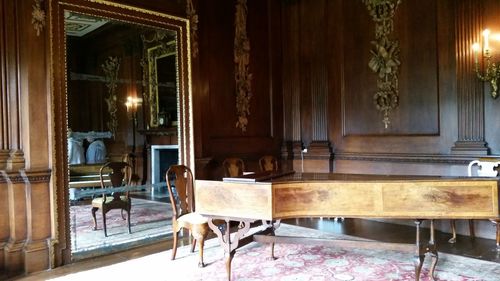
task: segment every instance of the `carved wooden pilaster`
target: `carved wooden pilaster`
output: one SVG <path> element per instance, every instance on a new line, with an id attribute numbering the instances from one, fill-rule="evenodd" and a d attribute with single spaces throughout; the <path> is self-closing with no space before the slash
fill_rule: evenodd
<path id="1" fill-rule="evenodd" d="M 0 272 L 3 272 L 5 270 L 4 253 L 4 249 L 8 241 L 10 234 L 9 216 L 8 191 L 7 180 L 3 173 L 0 173 Z M 7 277 L 2 275 L 0 273 L 0 279 Z"/>
<path id="2" fill-rule="evenodd" d="M 26 209 L 18 206 L 25 206 L 26 200 L 25 186 L 24 181 L 20 174 L 16 172 L 11 172 L 1 171 L 3 177 L 6 181 L 7 185 L 8 210 L 9 232 L 9 238 L 4 249 L 4 262 L 8 275 L 15 275 L 21 273 L 24 267 L 23 262 L 23 248 L 27 235 L 27 228 Z"/>
<path id="3" fill-rule="evenodd" d="M 314 171 L 317 172 L 333 172 L 333 159 L 332 150 L 328 141 L 313 141 L 309 146 L 306 153 L 303 154 L 303 158 L 305 162 L 304 165 L 304 172 L 310 172 Z"/>
<path id="4" fill-rule="evenodd" d="M 49 269 L 49 240 L 51 236 L 50 187 L 50 171 L 45 170 L 39 171 L 28 171 L 22 170 L 18 172 L 8 172 L 4 170 L 0 172 L 2 177 L 0 181 L 0 195 L 4 201 L 0 206 L 2 213 L 0 216 L 0 243 L 4 259 L 2 263 L 8 272 L 8 275 L 15 275 L 21 273 L 29 273 Z M 6 240 L 4 236 L 8 236 Z"/>
<path id="5" fill-rule="evenodd" d="M 24 264 L 24 273 L 30 273 L 48 269 L 49 267 L 49 240 L 51 236 L 50 196 L 51 197 L 49 182 L 50 182 L 50 171 L 45 170 L 37 171 L 26 171 L 22 170 L 20 173 L 25 185 L 26 199 L 27 236 L 23 250 Z"/>
<path id="6" fill-rule="evenodd" d="M 458 121 L 458 138 L 455 144 L 452 148 L 452 152 L 458 154 L 465 154 L 484 155 L 488 154 L 488 148 L 484 136 L 485 125 L 484 124 L 484 96 L 482 83 L 476 76 L 474 72 L 474 63 L 472 45 L 475 42 L 480 42 L 483 20 L 483 1 L 466 0 L 456 1 L 455 31 L 457 75 L 457 99 Z"/>
<path id="7" fill-rule="evenodd" d="M 287 141 L 289 142 L 285 142 L 282 144 L 281 153 L 281 168 L 284 170 L 296 170 L 300 169 L 296 167 L 294 168 L 293 160 L 296 159 L 300 159 L 301 157 L 302 143 L 298 141 L 293 142 Z"/>
<path id="8" fill-rule="evenodd" d="M 16 169 L 24 167 L 24 156 L 22 152 L 21 121 L 20 103 L 21 91 L 20 87 L 21 83 L 19 75 L 20 71 L 20 51 L 19 32 L 18 28 L 20 19 L 17 17 L 20 6 L 20 1 L 1 1 L 0 6 L 1 18 L 0 23 L 3 28 L 0 28 L 0 69 L 2 74 L 0 91 L 1 95 L 0 100 L 0 107 L 1 111 L 0 124 L 1 133 L 0 138 L 1 149 L 0 158 L 0 166 L 4 169 Z M 9 154 L 7 157 L 7 150 Z"/>
<path id="9" fill-rule="evenodd" d="M 298 9 L 293 6 L 295 5 L 283 5 L 283 19 L 287 21 L 284 25 L 284 29 L 282 39 L 282 46 L 287 46 L 283 48 L 283 57 L 288 59 L 283 59 L 283 89 L 284 133 L 284 146 L 288 142 L 301 142 L 300 109 L 300 78 L 299 73 L 300 69 L 299 56 L 299 50 L 297 47 L 301 39 L 299 33 L 300 25 Z"/>

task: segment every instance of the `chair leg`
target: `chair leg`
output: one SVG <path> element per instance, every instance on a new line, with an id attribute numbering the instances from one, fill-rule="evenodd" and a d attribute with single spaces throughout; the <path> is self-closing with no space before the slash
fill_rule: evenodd
<path id="1" fill-rule="evenodd" d="M 452 239 L 451 237 L 448 241 L 448 243 L 456 243 L 456 225 L 455 220 L 450 220 L 450 224 L 452 232 Z"/>
<path id="2" fill-rule="evenodd" d="M 178 231 L 174 231 L 173 234 L 173 242 L 172 251 L 172 255 L 171 259 L 174 260 L 176 255 L 177 247 Z"/>
<path id="3" fill-rule="evenodd" d="M 500 251 L 500 221 L 496 221 L 496 245 L 497 251 Z"/>
<path id="4" fill-rule="evenodd" d="M 93 207 L 92 210 L 91 209 L 94 225 L 94 226 L 93 230 L 97 230 L 97 226 L 96 213 L 98 209 L 99 208 Z"/>
<path id="5" fill-rule="evenodd" d="M 205 238 L 203 237 L 199 239 L 198 238 L 199 255 L 199 260 L 198 267 L 204 267 L 203 255 L 204 251 L 204 242 Z"/>
<path id="6" fill-rule="evenodd" d="M 470 238 L 474 239 L 475 237 L 475 233 L 474 220 L 470 219 L 469 220 L 469 234 Z"/>
<path id="7" fill-rule="evenodd" d="M 126 218 L 124 215 L 124 209 L 121 209 L 121 216 L 124 221 Z"/>
<path id="8" fill-rule="evenodd" d="M 191 252 L 194 252 L 197 240 L 196 238 L 193 238 L 191 245 Z"/>
<path id="9" fill-rule="evenodd" d="M 104 233 L 105 237 L 107 237 L 107 233 L 106 218 L 106 214 L 104 210 L 102 210 L 103 221 L 103 225 Z"/>
<path id="10" fill-rule="evenodd" d="M 127 215 L 128 231 L 130 235 L 131 233 L 131 228 L 130 213 L 130 209 L 128 209 L 127 211 Z"/>

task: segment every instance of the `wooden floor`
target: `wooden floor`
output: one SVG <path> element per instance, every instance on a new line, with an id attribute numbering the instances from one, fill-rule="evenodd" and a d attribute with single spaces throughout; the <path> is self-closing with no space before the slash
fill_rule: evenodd
<path id="1" fill-rule="evenodd" d="M 282 221 L 285 223 L 307 227 L 327 232 L 344 234 L 382 241 L 390 242 L 414 243 L 415 229 L 409 226 L 391 224 L 374 221 L 358 219 L 347 219 L 342 222 L 338 222 L 333 219 L 295 219 Z M 152 245 L 138 248 L 106 256 L 81 261 L 46 272 L 39 273 L 24 277 L 19 277 L 12 280 L 43 280 L 58 277 L 70 273 L 104 266 L 155 253 L 169 249 L 172 247 L 171 241 L 165 241 Z M 492 261 L 500 263 L 500 253 L 495 250 L 495 240 L 478 238 L 474 239 L 459 235 L 457 244 L 452 244 L 446 243 L 450 236 L 446 233 L 436 232 L 436 239 L 439 251 L 443 252 Z M 188 241 L 185 239 L 179 243 L 184 246 Z"/>

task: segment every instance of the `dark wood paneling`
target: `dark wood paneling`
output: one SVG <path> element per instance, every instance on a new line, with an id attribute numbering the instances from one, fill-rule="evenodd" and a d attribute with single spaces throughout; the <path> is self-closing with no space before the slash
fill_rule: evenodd
<path id="1" fill-rule="evenodd" d="M 383 116 L 374 106 L 373 95 L 377 91 L 376 82 L 377 77 L 368 66 L 372 46 L 371 41 L 375 39 L 375 25 L 362 1 L 350 1 L 336 0 L 312 4 L 307 1 L 284 1 L 284 7 L 283 29 L 284 95 L 291 98 L 293 94 L 287 88 L 298 80 L 300 84 L 298 93 L 301 102 L 299 108 L 285 98 L 284 105 L 285 141 L 294 141 L 293 118 L 300 118 L 300 140 L 308 146 L 310 139 L 323 133 L 316 130 L 324 130 L 331 145 L 337 151 L 347 152 L 410 153 L 449 153 L 451 146 L 456 139 L 456 100 L 455 96 L 454 9 L 454 1 L 403 1 L 397 9 L 394 21 L 394 31 L 390 38 L 399 39 L 401 63 L 399 77 L 400 104 L 390 115 L 391 124 L 388 129 L 384 129 Z M 311 95 L 320 100 L 322 92 L 327 93 L 323 103 L 328 105 L 324 114 L 321 108 L 312 109 Z M 326 37 L 323 41 L 314 36 L 304 35 L 314 30 Z M 311 75 L 311 69 L 320 69 L 326 67 L 325 79 L 320 79 L 322 73 L 316 72 Z M 322 87 L 322 83 L 326 83 L 326 91 L 313 92 L 309 86 Z M 325 126 L 319 122 L 313 124 L 310 120 L 319 120 L 323 114 L 327 118 Z M 323 60 L 307 60 L 322 55 Z M 300 66 L 292 68 L 295 62 Z M 296 38 L 297 31 L 301 36 Z"/>
<path id="2" fill-rule="evenodd" d="M 394 31 L 388 37 L 399 41 L 401 62 L 399 76 L 399 106 L 390 113 L 390 126 L 386 130 L 382 122 L 383 114 L 374 107 L 373 95 L 377 90 L 376 81 L 377 75 L 368 67 L 368 63 L 372 56 L 370 50 L 374 47 L 371 43 L 375 38 L 375 25 L 364 4 L 360 1 L 345 1 L 343 9 L 344 13 L 343 31 L 345 76 L 344 100 L 345 104 L 345 135 L 387 134 L 408 135 L 434 135 L 439 134 L 437 68 L 438 63 L 437 48 L 437 16 L 436 1 L 427 0 L 425 1 L 404 1 L 397 7 L 394 19 Z"/>
<path id="3" fill-rule="evenodd" d="M 202 104 L 202 120 L 195 120 L 195 128 L 201 128 L 204 142 L 202 156 L 209 156 L 219 160 L 231 155 L 245 156 L 264 153 L 278 155 L 281 143 L 282 127 L 281 69 L 280 10 L 280 4 L 263 0 L 247 2 L 248 11 L 247 18 L 247 33 L 251 46 L 249 71 L 252 75 L 252 97 L 250 101 L 250 111 L 248 127 L 246 133 L 236 127 L 236 103 L 234 69 L 234 21 L 235 1 L 199 1 L 198 6 L 200 25 L 199 31 L 200 47 L 199 70 L 192 70 L 200 72 L 198 83 L 201 85 L 200 97 L 207 102 Z"/>

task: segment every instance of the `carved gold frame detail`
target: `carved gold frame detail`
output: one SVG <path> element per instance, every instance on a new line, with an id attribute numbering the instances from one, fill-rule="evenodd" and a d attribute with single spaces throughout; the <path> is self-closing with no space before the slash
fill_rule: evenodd
<path id="1" fill-rule="evenodd" d="M 37 36 L 39 36 L 45 25 L 46 21 L 46 16 L 45 12 L 42 8 L 42 0 L 34 0 L 32 15 L 32 19 L 31 21 L 36 32 Z"/>
<path id="2" fill-rule="evenodd" d="M 249 71 L 250 42 L 247 36 L 246 28 L 247 20 L 247 4 L 246 0 L 238 0 L 236 5 L 235 20 L 234 56 L 235 68 L 236 94 L 236 104 L 238 119 L 235 126 L 243 131 L 241 132 L 246 132 L 248 121 L 248 115 L 250 115 L 250 100 L 252 96 L 251 85 L 252 75 Z"/>
<path id="3" fill-rule="evenodd" d="M 109 131 L 112 133 L 113 138 L 115 138 L 118 126 L 118 122 L 117 111 L 118 111 L 117 104 L 117 95 L 116 90 L 118 78 L 118 74 L 121 60 L 117 57 L 109 57 L 101 66 L 105 74 L 105 82 L 108 89 L 108 96 L 105 100 L 107 105 L 110 119 L 107 123 Z"/>
<path id="4" fill-rule="evenodd" d="M 372 71 L 378 74 L 377 85 L 378 91 L 374 94 L 373 98 L 377 109 L 384 114 L 383 122 L 386 130 L 390 123 L 389 117 L 390 111 L 398 106 L 399 102 L 398 76 L 400 61 L 399 56 L 400 50 L 398 40 L 392 40 L 388 37 L 393 31 L 393 18 L 397 7 L 401 2 L 401 0 L 362 0 L 366 6 L 375 23 L 375 40 L 370 42 L 374 47 L 371 51 L 372 57 L 368 65 Z"/>
<path id="5" fill-rule="evenodd" d="M 193 2 L 192 0 L 187 0 L 186 3 L 186 14 L 191 24 L 190 34 L 191 38 L 191 43 L 192 57 L 195 58 L 197 57 L 199 52 L 198 41 L 198 16 L 194 7 Z"/>
<path id="6" fill-rule="evenodd" d="M 159 85 L 157 73 L 157 59 L 172 55 L 176 56 L 176 62 L 177 60 L 177 40 L 165 41 L 167 35 L 156 32 L 152 39 L 148 39 L 143 34 L 142 38 L 144 49 L 144 56 L 142 61 L 143 71 L 143 89 L 148 91 L 143 95 L 146 97 L 150 115 L 149 124 L 150 127 L 154 128 L 159 126 L 158 120 L 159 106 L 158 87 Z M 176 73 L 179 73 L 178 64 L 176 63 Z M 177 96 L 177 104 L 179 104 L 178 95 Z M 177 80 L 177 85 L 179 84 Z"/>

